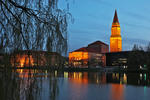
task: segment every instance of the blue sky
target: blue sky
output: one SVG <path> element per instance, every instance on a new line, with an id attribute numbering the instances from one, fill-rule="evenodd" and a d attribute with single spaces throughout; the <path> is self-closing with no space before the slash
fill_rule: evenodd
<path id="1" fill-rule="evenodd" d="M 102 41 L 108 44 L 109 44 L 110 41 L 109 41 L 111 33 L 111 27 L 114 15 L 115 9 L 117 9 L 118 16 L 121 28 L 122 44 L 124 52 L 126 50 L 131 50 L 134 44 L 138 44 L 140 46 L 145 46 L 149 43 L 150 37 L 150 6 L 149 8 L 150 1 L 148 0 L 67 0 L 69 3 L 69 10 L 72 15 L 74 19 L 74 23 L 69 22 L 68 30 L 68 34 L 69 52 L 84 46 L 87 46 L 88 44 L 98 40 Z M 59 0 L 59 7 L 64 8 L 66 8 L 67 3 L 63 0 Z"/>

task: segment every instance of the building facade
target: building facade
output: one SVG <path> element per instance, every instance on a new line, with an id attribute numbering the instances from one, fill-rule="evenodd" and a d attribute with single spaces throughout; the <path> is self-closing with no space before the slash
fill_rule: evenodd
<path id="1" fill-rule="evenodd" d="M 111 31 L 110 44 L 110 52 L 117 52 L 122 51 L 122 41 L 120 29 L 120 26 L 117 14 L 117 12 L 115 9 L 115 13 L 112 25 Z"/>
<path id="2" fill-rule="evenodd" d="M 72 67 L 92 67 L 101 66 L 105 66 L 106 64 L 106 60 L 105 53 L 108 52 L 109 52 L 109 46 L 106 44 L 100 41 L 96 41 L 96 42 L 90 44 L 86 47 L 83 47 L 74 51 L 69 53 L 69 66 Z"/>
<path id="3" fill-rule="evenodd" d="M 131 51 L 124 51 L 120 52 L 112 52 L 106 53 L 106 66 L 127 66 L 128 64 L 128 60 L 129 56 L 131 53 Z"/>
<path id="4" fill-rule="evenodd" d="M 150 64 L 148 64 L 146 59 L 149 59 L 148 55 L 150 55 L 150 53 L 148 52 L 138 50 L 136 51 L 126 51 L 116 52 L 112 52 L 106 53 L 106 66 L 128 66 L 128 68 L 132 68 L 136 69 L 137 67 L 137 69 L 141 67 L 139 66 L 144 67 L 145 67 L 149 65 Z"/>
<path id="5" fill-rule="evenodd" d="M 40 67 L 44 66 L 44 67 L 48 66 L 55 67 L 61 67 L 63 64 L 64 63 L 63 58 L 61 55 L 55 52 L 39 51 L 24 50 L 22 51 L 17 51 L 11 54 L 10 62 L 12 67 L 34 67 L 32 66 Z"/>

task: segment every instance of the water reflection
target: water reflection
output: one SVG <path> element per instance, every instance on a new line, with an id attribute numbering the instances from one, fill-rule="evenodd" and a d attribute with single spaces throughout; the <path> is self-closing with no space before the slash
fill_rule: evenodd
<path id="1" fill-rule="evenodd" d="M 18 69 L 16 70 L 10 70 L 6 72 L 8 73 L 4 72 L 0 73 L 0 100 L 41 100 L 45 98 L 47 99 L 56 100 L 57 95 L 58 91 L 57 81 L 57 77 L 55 77 L 55 73 L 49 73 L 48 75 L 47 71 L 37 70 Z M 49 76 L 50 76 L 48 80 L 47 77 Z M 47 95 L 46 94 L 46 93 L 51 93 Z M 46 88 L 45 86 L 46 84 Z"/>
<path id="2" fill-rule="evenodd" d="M 124 85 L 118 84 L 112 84 L 111 87 L 112 92 L 111 90 L 111 96 L 112 100 L 123 100 L 124 92 Z"/>
<path id="3" fill-rule="evenodd" d="M 114 73 L 94 72 L 62 72 L 56 71 L 52 72 L 47 70 L 36 70 L 18 69 L 16 70 L 10 70 L 6 72 L 0 72 L 0 100 L 52 100 L 59 100 L 63 99 L 60 97 L 64 97 L 64 99 L 73 99 L 74 95 L 77 99 L 81 100 L 84 99 L 90 100 L 93 95 L 97 95 L 95 97 L 100 98 L 106 95 L 110 96 L 105 98 L 107 99 L 114 100 L 124 100 L 124 98 L 127 98 L 125 94 L 128 89 L 127 85 L 132 86 L 138 86 L 142 87 L 143 91 L 143 95 L 147 96 L 147 91 L 149 90 L 150 82 L 150 74 L 148 73 Z M 93 91 L 93 89 L 97 92 L 90 92 Z M 66 95 L 69 93 L 71 95 Z M 131 87 L 134 89 L 136 88 Z"/>
<path id="4" fill-rule="evenodd" d="M 88 73 L 86 72 L 81 73 L 83 72 L 74 72 L 72 73 L 68 73 L 68 75 L 69 81 L 77 84 L 88 84 Z"/>

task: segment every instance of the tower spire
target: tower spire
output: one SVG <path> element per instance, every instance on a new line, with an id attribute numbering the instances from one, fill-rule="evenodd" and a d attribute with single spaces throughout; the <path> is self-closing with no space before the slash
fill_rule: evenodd
<path id="1" fill-rule="evenodd" d="M 118 17 L 117 14 L 117 10 L 115 10 L 114 19 L 113 18 L 113 23 L 119 23 Z"/>

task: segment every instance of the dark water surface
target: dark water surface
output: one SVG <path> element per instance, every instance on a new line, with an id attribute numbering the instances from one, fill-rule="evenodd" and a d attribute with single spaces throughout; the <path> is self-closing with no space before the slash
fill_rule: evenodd
<path id="1" fill-rule="evenodd" d="M 2 72 L 0 72 L 0 100 L 150 100 L 150 74 L 146 73 L 127 73 L 129 74 L 121 73 L 115 73 L 93 72 L 60 72 L 54 71 L 56 72 L 52 72 L 45 70 L 44 71 L 38 70 L 29 70 L 21 69 L 21 70 Z"/>

